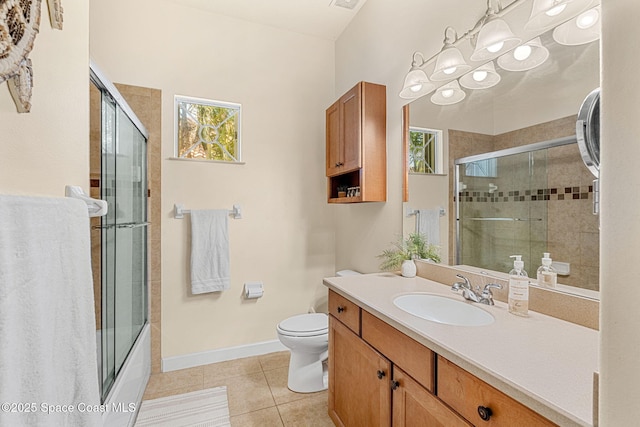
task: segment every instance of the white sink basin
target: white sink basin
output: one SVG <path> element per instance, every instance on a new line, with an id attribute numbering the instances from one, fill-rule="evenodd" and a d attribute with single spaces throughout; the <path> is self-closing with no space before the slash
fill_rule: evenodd
<path id="1" fill-rule="evenodd" d="M 455 299 L 433 294 L 419 293 L 421 294 L 407 294 L 396 297 L 393 302 L 397 307 L 410 314 L 431 321 L 444 324 L 459 326 L 481 326 L 490 324 L 494 322 L 494 317 L 488 312 L 469 302 L 463 300 Z"/>

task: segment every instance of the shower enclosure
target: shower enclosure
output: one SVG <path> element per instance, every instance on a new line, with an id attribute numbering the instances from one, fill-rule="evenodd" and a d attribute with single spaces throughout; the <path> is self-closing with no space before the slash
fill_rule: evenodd
<path id="1" fill-rule="evenodd" d="M 90 70 L 91 82 L 91 180 L 92 194 L 108 202 L 108 215 L 92 221 L 92 254 L 94 273 L 94 292 L 96 300 L 96 317 L 100 388 L 102 403 L 128 406 L 131 403 L 139 403 L 150 372 L 150 355 L 148 333 L 147 240 L 147 131 L 116 89 L 92 62 Z M 105 418 L 105 425 L 130 425 L 133 417 L 126 411 L 116 411 Z"/>
<path id="2" fill-rule="evenodd" d="M 549 252 L 549 213 L 550 203 L 564 202 L 566 185 L 574 186 L 560 182 L 564 179 L 560 170 L 565 156 L 561 148 L 573 143 L 575 151 L 576 137 L 572 136 L 458 159 L 454 161 L 457 187 L 456 196 L 456 263 L 474 266 L 507 273 L 514 266 L 510 255 L 521 255 L 529 275 L 534 274 L 544 252 Z"/>

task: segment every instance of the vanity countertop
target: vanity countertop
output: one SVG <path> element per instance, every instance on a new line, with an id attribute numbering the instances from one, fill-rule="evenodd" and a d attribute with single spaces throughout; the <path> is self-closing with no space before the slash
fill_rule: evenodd
<path id="1" fill-rule="evenodd" d="M 449 286 L 419 277 L 406 278 L 390 272 L 323 279 L 325 285 L 377 317 L 498 389 L 560 425 L 593 426 L 593 377 L 598 368 L 598 331 L 531 311 L 528 318 L 523 318 L 509 314 L 507 304 L 496 301 L 495 306 L 475 304 L 495 316 L 494 323 L 484 326 L 453 326 L 425 320 L 402 311 L 393 304 L 394 297 L 407 293 L 426 292 L 463 300 L 462 296 L 451 291 Z"/>

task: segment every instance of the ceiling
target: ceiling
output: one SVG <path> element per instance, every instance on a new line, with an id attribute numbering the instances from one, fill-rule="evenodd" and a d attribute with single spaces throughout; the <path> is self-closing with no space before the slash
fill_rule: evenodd
<path id="1" fill-rule="evenodd" d="M 295 32 L 332 40 L 336 40 L 359 10 L 367 0 L 170 0 L 172 2 L 231 17 Z M 352 9 L 340 5 L 351 7 L 355 4 Z"/>

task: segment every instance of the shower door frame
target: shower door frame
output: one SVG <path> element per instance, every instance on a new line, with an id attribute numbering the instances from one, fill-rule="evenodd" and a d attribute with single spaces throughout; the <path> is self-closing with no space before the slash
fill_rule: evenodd
<path id="1" fill-rule="evenodd" d="M 149 262 L 149 235 L 147 230 L 144 234 L 143 242 L 145 254 L 144 259 L 143 283 L 144 307 L 143 311 L 144 321 L 131 345 L 124 361 L 114 373 L 114 378 L 105 396 L 102 381 L 99 386 L 103 404 L 109 407 L 116 407 L 124 409 L 123 411 L 108 411 L 103 414 L 102 420 L 104 426 L 113 426 L 132 425 L 151 371 L 150 327 Z M 103 97 L 107 93 L 111 100 L 117 105 L 116 116 L 118 109 L 126 116 L 145 139 L 144 144 L 148 143 L 149 133 L 117 89 L 95 63 L 90 61 L 90 80 L 101 92 Z M 146 229 L 148 225 L 148 184 L 147 179 L 148 157 L 148 148 L 144 148 L 144 173 L 140 176 L 145 182 L 144 186 L 143 203 L 144 213 L 142 223 L 134 226 L 124 223 L 125 228 L 130 228 L 142 226 Z M 99 357 L 104 360 L 103 353 Z M 103 347 L 101 353 L 105 352 Z"/>
<path id="2" fill-rule="evenodd" d="M 551 148 L 577 143 L 576 135 L 575 135 L 524 145 L 495 151 L 454 159 L 454 164 L 455 180 L 454 178 L 455 193 L 454 191 L 455 199 L 455 264 L 461 264 L 462 255 L 460 221 L 460 196 L 462 189 L 459 188 L 461 181 L 461 165 L 467 163 L 503 157 L 518 154 L 528 153 Z"/>

